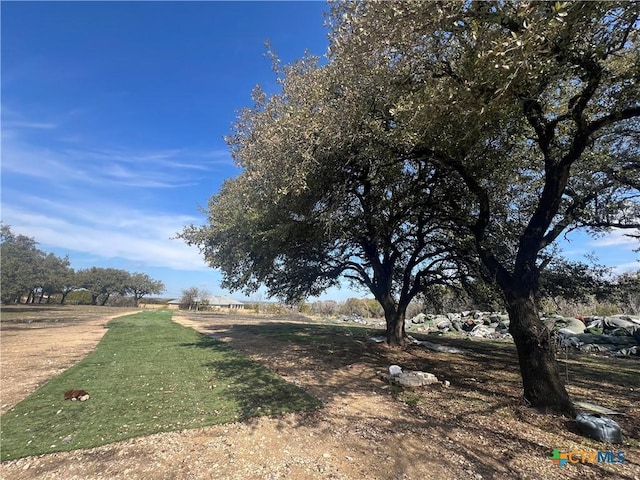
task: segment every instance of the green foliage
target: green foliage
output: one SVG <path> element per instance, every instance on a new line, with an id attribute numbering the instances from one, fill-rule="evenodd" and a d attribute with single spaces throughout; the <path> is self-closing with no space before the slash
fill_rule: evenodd
<path id="1" fill-rule="evenodd" d="M 538 345 L 522 356 L 526 398 L 536 406 L 572 414 L 571 405 L 560 379 L 538 378 L 541 363 L 554 370 L 553 360 L 536 335 L 543 327 L 528 320 L 536 317 L 534 299 L 539 296 L 540 272 L 562 232 L 581 228 L 595 234 L 613 228 L 639 229 L 640 82 L 640 2 L 372 2 L 343 0 L 333 3 L 329 21 L 331 45 L 326 62 L 307 56 L 278 72 L 282 91 L 268 97 L 258 89 L 254 92 L 255 105 L 242 111 L 228 140 L 235 160 L 244 171 L 209 202 L 207 226 L 186 228 L 182 238 L 200 247 L 211 266 L 222 270 L 228 287 L 252 292 L 264 283 L 271 294 L 297 299 L 318 294 L 342 277 L 368 287 L 384 308 L 388 325 L 402 316 L 411 299 L 431 285 L 455 281 L 487 298 L 498 291 L 512 317 L 512 332 L 520 348 Z M 490 287 L 483 289 L 471 280 L 481 277 Z"/>
<path id="2" fill-rule="evenodd" d="M 631 79 L 636 75 L 639 56 L 637 38 L 638 5 L 622 2 L 571 2 L 556 10 L 548 8 L 548 4 L 515 2 L 485 3 L 380 2 L 362 3 L 339 2 L 334 6 L 333 58 L 354 71 L 356 59 L 379 78 L 371 79 L 383 88 L 391 83 L 397 95 L 389 109 L 399 141 L 409 142 L 413 151 L 461 179 L 457 193 L 471 200 L 459 210 L 461 226 L 466 223 L 488 277 L 498 281 L 519 269 L 535 272 L 534 260 L 564 229 L 585 225 L 595 228 L 616 225 L 632 227 L 637 223 L 629 213 L 639 208 L 634 198 L 638 186 L 637 149 L 638 84 Z M 379 64 L 392 63 L 393 70 L 374 70 Z M 397 89 L 398 84 L 409 84 L 407 89 Z M 515 261 L 529 264 L 516 267 Z"/>
<path id="3" fill-rule="evenodd" d="M 150 297 L 149 298 L 145 298 L 144 303 L 148 304 L 159 305 L 165 305 L 171 300 L 170 298 Z"/>
<path id="4" fill-rule="evenodd" d="M 42 275 L 40 267 L 44 261 L 44 253 L 36 248 L 37 242 L 32 238 L 21 235 L 14 235 L 11 231 L 9 226 L 2 225 L 2 242 L 0 246 L 0 257 L 2 264 L 1 286 L 2 302 L 7 303 L 20 302 L 22 297 L 30 294 L 42 280 Z"/>
<path id="5" fill-rule="evenodd" d="M 622 313 L 629 314 L 640 314 L 640 271 L 626 273 L 616 277 L 611 277 L 608 269 L 585 265 L 580 263 L 564 265 L 560 263 L 554 267 L 544 271 L 541 278 L 541 294 L 539 302 L 541 310 L 547 313 L 560 313 L 571 316 L 582 315 L 608 316 Z"/>
<path id="6" fill-rule="evenodd" d="M 436 285 L 424 291 L 418 298 L 422 303 L 422 311 L 429 313 L 433 313 L 440 314 L 465 310 L 499 311 L 503 309 L 503 300 L 500 295 L 492 285 L 478 280 L 465 280 L 465 281 L 446 286 Z"/>
<path id="7" fill-rule="evenodd" d="M 92 305 L 92 298 L 91 293 L 86 290 L 76 290 L 69 293 L 66 298 L 66 303 L 73 305 Z"/>
<path id="8" fill-rule="evenodd" d="M 124 294 L 127 289 L 127 285 L 130 278 L 129 272 L 123 270 L 111 268 L 92 267 L 88 269 L 78 271 L 76 275 L 78 287 L 86 289 L 91 293 L 93 305 L 99 304 L 105 305 L 112 294 Z"/>
<path id="9" fill-rule="evenodd" d="M 596 305 L 595 312 L 596 316 L 608 316 L 615 315 L 621 313 L 619 309 L 615 304 L 607 303 L 600 303 Z"/>
<path id="10" fill-rule="evenodd" d="M 640 314 L 640 270 L 633 272 L 629 272 L 619 276 L 612 285 L 611 292 L 611 299 L 615 301 L 619 307 L 626 313 L 633 314 Z"/>
<path id="11" fill-rule="evenodd" d="M 594 296 L 601 298 L 607 296 L 610 283 L 607 278 L 610 269 L 598 266 L 590 265 L 580 262 L 569 262 L 561 259 L 553 262 L 542 272 L 540 292 L 540 296 L 559 297 L 571 301 L 586 302 L 589 296 Z"/>
<path id="12" fill-rule="evenodd" d="M 24 297 L 26 302 L 36 303 L 36 296 L 40 304 L 46 296 L 48 304 L 54 298 L 64 304 L 74 290 L 83 289 L 89 292 L 90 298 L 88 303 L 105 305 L 113 295 L 132 295 L 135 305 L 144 295 L 161 293 L 165 290 L 162 282 L 151 279 L 148 275 L 140 273 L 131 274 L 127 271 L 110 268 L 102 268 L 94 267 L 76 272 L 71 268 L 68 256 L 61 258 L 51 253 L 46 253 L 36 248 L 37 243 L 34 239 L 21 235 L 14 235 L 9 226 L 2 225 L 1 244 L 2 275 L 1 279 L 2 303 L 19 303 Z M 77 303 L 87 303 L 82 294 L 74 294 L 72 302 Z"/>
<path id="13" fill-rule="evenodd" d="M 300 302 L 298 305 L 298 309 L 299 313 L 303 314 L 303 315 L 312 313 L 312 306 L 304 302 Z"/>
<path id="14" fill-rule="evenodd" d="M 238 178 L 228 181 L 208 205 L 209 225 L 184 229 L 182 237 L 201 248 L 209 264 L 224 271 L 226 287 L 252 292 L 264 283 L 272 294 L 295 299 L 317 294 L 333 284 L 340 275 L 368 286 L 379 300 L 390 292 L 398 305 L 409 272 L 409 290 L 425 287 L 459 270 L 448 255 L 464 260 L 469 274 L 510 285 L 514 277 L 536 288 L 538 255 L 565 229 L 579 227 L 635 226 L 620 214 L 638 206 L 630 195 L 639 183 L 634 161 L 638 88 L 633 76 L 637 63 L 637 5 L 625 3 L 568 3 L 554 9 L 544 4 L 504 2 L 491 7 L 480 3 L 386 2 L 336 2 L 331 15 L 331 55 L 321 68 L 315 57 L 306 57 L 278 72 L 283 91 L 267 98 L 259 89 L 254 93 L 255 105 L 242 111 L 228 140 L 237 163 L 245 170 Z M 392 269 L 393 287 L 382 272 Z"/>
<path id="15" fill-rule="evenodd" d="M 74 273 L 67 257 L 60 258 L 50 253 L 48 254 L 38 249 L 35 239 L 21 235 L 14 235 L 9 226 L 2 225 L 2 231 L 0 251 L 2 266 L 1 287 L 3 303 L 18 303 L 23 300 L 35 303 L 37 296 L 40 303 L 46 295 L 48 302 L 52 295 L 59 293 L 64 294 L 73 283 Z"/>
<path id="16" fill-rule="evenodd" d="M 24 456 L 98 446 L 137 436 L 244 420 L 251 417 L 318 407 L 318 401 L 298 388 L 285 382 L 274 374 L 221 342 L 171 322 L 171 312 L 155 311 L 118 318 L 108 324 L 109 330 L 94 352 L 82 361 L 42 387 L 29 397 L 2 416 L 2 461 Z M 85 389 L 92 397 L 86 402 L 64 401 L 63 394 L 70 389 Z"/>
<path id="17" fill-rule="evenodd" d="M 424 401 L 424 400 L 423 396 L 418 393 L 408 392 L 402 392 L 400 395 L 401 402 L 402 401 L 408 405 L 413 406 L 414 406 L 418 405 Z"/>
<path id="18" fill-rule="evenodd" d="M 149 275 L 142 273 L 134 273 L 129 276 L 124 289 L 123 288 L 124 293 L 132 295 L 136 306 L 141 298 L 147 295 L 154 294 L 160 294 L 164 292 L 165 288 L 164 284 L 160 281 L 153 280 Z"/>
<path id="19" fill-rule="evenodd" d="M 365 318 L 369 316 L 369 312 L 366 301 L 362 299 L 354 298 L 350 298 L 345 301 L 343 306 L 341 310 L 344 314 L 360 316 Z"/>
<path id="20" fill-rule="evenodd" d="M 187 243 L 199 246 L 210 266 L 222 270 L 224 287 L 250 294 L 264 284 L 269 295 L 281 298 L 290 303 L 319 294 L 344 280 L 369 289 L 381 306 L 390 325 L 403 317 L 408 304 L 426 285 L 448 282 L 460 270 L 443 241 L 452 239 L 442 232 L 447 225 L 445 217 L 433 213 L 434 205 L 445 205 L 448 193 L 454 186 L 448 177 L 409 158 L 406 150 L 386 134 L 391 133 L 385 95 L 395 93 L 381 90 L 369 82 L 359 83 L 355 94 L 344 87 L 344 72 L 340 64 L 320 66 L 314 57 L 306 57 L 278 72 L 283 91 L 268 98 L 259 91 L 254 92 L 255 105 L 242 111 L 228 139 L 234 158 L 243 171 L 238 177 L 227 181 L 209 201 L 205 226 L 188 226 L 180 235 Z M 368 315 L 369 308 L 362 308 L 359 314 Z"/>

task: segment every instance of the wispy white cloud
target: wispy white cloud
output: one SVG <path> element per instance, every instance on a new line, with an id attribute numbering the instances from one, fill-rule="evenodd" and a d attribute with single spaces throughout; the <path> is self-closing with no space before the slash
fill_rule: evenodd
<path id="1" fill-rule="evenodd" d="M 162 212 L 135 210 L 128 206 L 115 203 L 97 205 L 56 202 L 31 196 L 22 198 L 22 205 L 4 204 L 2 211 L 2 221 L 11 226 L 14 231 L 35 238 L 38 242 L 51 248 L 73 251 L 105 258 L 121 258 L 149 267 L 163 267 L 181 270 L 206 270 L 207 267 L 197 249 L 188 246 L 181 240 L 175 238 L 176 233 L 181 230 L 184 225 L 197 222 L 198 218 L 187 216 L 177 216 Z M 34 203 L 40 205 L 38 210 L 31 208 Z"/>
<path id="2" fill-rule="evenodd" d="M 8 107 L 6 103 L 3 103 L 0 114 L 1 114 L 2 121 L 3 137 L 6 132 L 11 132 L 23 130 L 52 130 L 58 128 L 60 124 L 59 118 L 54 121 L 47 118 L 36 118 L 30 117 L 12 108 Z"/>
<path id="3" fill-rule="evenodd" d="M 33 237 L 46 248 L 69 252 L 73 263 L 74 256 L 91 257 L 99 265 L 110 259 L 122 259 L 141 267 L 158 267 L 181 271 L 210 271 L 197 250 L 174 238 L 184 225 L 201 221 L 194 216 L 181 214 L 176 202 L 164 201 L 171 196 L 157 190 L 190 187 L 195 191 L 205 178 L 223 177 L 233 163 L 227 150 L 183 148 L 132 148 L 124 146 L 107 146 L 91 142 L 73 130 L 62 119 L 60 124 L 43 119 L 34 120 L 2 106 L 2 160 L 3 188 L 2 221 L 18 233 Z M 186 211 L 197 213 L 195 205 Z"/>
<path id="4" fill-rule="evenodd" d="M 91 185 L 97 187 L 153 188 L 161 189 L 191 186 L 202 179 L 203 172 L 217 172 L 221 168 L 234 166 L 229 152 L 225 149 L 163 148 L 133 148 L 125 146 L 106 146 L 85 139 L 70 125 L 78 122 L 78 111 L 74 110 L 44 117 L 30 115 L 3 105 L 2 110 L 2 173 L 16 174 L 37 179 L 49 179 L 59 185 Z M 48 120 L 56 117 L 56 121 Z"/>
<path id="5" fill-rule="evenodd" d="M 623 263 L 612 267 L 612 275 L 619 275 L 624 273 L 629 272 L 640 270 L 640 260 L 635 260 L 637 261 Z"/>
<path id="6" fill-rule="evenodd" d="M 212 172 L 221 165 L 232 165 L 230 155 L 213 160 L 204 152 L 184 150 L 161 150 L 111 149 L 63 145 L 59 147 L 38 146 L 28 142 L 13 130 L 3 130 L 2 169 L 4 173 L 12 173 L 30 177 L 49 179 L 60 184 L 71 184 L 80 183 L 84 185 L 129 187 L 134 188 L 178 188 L 192 185 L 201 180 L 202 172 Z"/>
<path id="7" fill-rule="evenodd" d="M 46 122 L 28 121 L 4 121 L 3 124 L 3 128 L 11 130 L 12 129 L 33 129 L 48 130 L 57 128 L 58 124 Z"/>
<path id="8" fill-rule="evenodd" d="M 48 148 L 23 144 L 11 134 L 7 137 L 3 130 L 2 159 L 2 168 L 3 174 L 12 173 L 35 178 L 56 179 L 63 179 L 67 182 L 90 182 L 91 178 L 84 173 L 75 163 L 67 159 L 65 152 L 55 152 Z"/>
<path id="9" fill-rule="evenodd" d="M 640 247 L 640 242 L 637 237 L 635 238 L 629 235 L 640 235 L 640 230 L 615 229 L 601 237 L 593 239 L 590 243 L 590 245 L 596 248 L 618 246 L 635 248 Z"/>

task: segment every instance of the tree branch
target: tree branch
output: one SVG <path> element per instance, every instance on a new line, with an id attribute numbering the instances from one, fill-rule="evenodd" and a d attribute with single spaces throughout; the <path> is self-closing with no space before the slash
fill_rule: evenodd
<path id="1" fill-rule="evenodd" d="M 586 128 L 588 135 L 591 135 L 597 131 L 616 122 L 629 119 L 636 117 L 640 117 L 640 106 L 634 106 L 615 112 L 613 112 L 598 119 L 588 124 Z"/>

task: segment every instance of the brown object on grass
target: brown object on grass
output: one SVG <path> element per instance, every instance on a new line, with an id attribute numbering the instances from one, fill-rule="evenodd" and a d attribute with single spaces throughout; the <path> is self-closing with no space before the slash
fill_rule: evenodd
<path id="1" fill-rule="evenodd" d="M 85 401 L 89 399 L 89 394 L 87 391 L 83 390 L 68 390 L 64 395 L 64 399 L 66 400 L 70 400 L 74 401 L 78 400 L 81 401 Z"/>

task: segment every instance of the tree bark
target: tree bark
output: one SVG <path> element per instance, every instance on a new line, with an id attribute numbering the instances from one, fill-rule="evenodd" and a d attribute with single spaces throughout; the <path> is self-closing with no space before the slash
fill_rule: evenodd
<path id="1" fill-rule="evenodd" d="M 514 339 L 517 349 L 525 399 L 535 408 L 548 413 L 552 412 L 570 416 L 575 416 L 575 409 L 566 390 L 558 368 L 555 356 L 555 347 L 551 341 L 549 331 L 539 317 L 532 295 L 524 295 L 517 292 L 511 291 L 505 293 L 507 297 L 507 309 L 510 320 L 509 330 Z"/>
<path id="2" fill-rule="evenodd" d="M 404 346 L 407 342 L 407 337 L 405 329 L 405 310 L 401 311 L 398 308 L 391 316 L 391 318 L 387 317 L 385 311 L 386 327 L 386 339 L 389 346 L 395 347 Z"/>
<path id="3" fill-rule="evenodd" d="M 104 298 L 102 300 L 100 305 L 103 306 L 105 306 L 110 297 L 110 294 L 105 294 Z"/>

